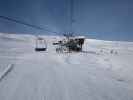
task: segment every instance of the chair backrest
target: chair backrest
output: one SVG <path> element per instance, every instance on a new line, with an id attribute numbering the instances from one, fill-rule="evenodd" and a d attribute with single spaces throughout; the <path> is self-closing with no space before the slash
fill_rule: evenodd
<path id="1" fill-rule="evenodd" d="M 47 48 L 47 44 L 45 39 L 44 38 L 40 38 L 40 37 L 36 39 L 36 48 Z"/>

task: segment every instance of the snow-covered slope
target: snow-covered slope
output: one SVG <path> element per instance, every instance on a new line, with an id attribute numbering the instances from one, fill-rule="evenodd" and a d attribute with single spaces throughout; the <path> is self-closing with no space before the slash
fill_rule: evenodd
<path id="1" fill-rule="evenodd" d="M 86 40 L 82 53 L 67 53 L 59 54 L 55 52 L 55 48 L 51 43 L 60 37 L 52 36 L 44 36 L 48 43 L 48 51 L 44 52 L 34 52 L 35 42 L 35 37 L 31 35 L 19 35 L 11 34 L 13 35 L 5 34 L 0 33 L 0 74 L 8 64 L 14 64 L 14 67 L 10 73 L 0 81 L 0 100 L 133 100 L 133 78 L 132 74 L 133 70 L 133 42 L 126 42 L 108 41 L 89 39 Z"/>

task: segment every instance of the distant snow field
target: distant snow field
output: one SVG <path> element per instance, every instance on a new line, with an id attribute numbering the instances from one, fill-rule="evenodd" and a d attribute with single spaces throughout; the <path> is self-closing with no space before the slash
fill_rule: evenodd
<path id="1" fill-rule="evenodd" d="M 83 48 L 83 52 L 77 53 L 56 53 L 55 48 L 52 43 L 57 40 L 61 37 L 53 36 L 42 36 L 46 39 L 48 46 L 48 50 L 43 52 L 34 52 L 35 44 L 35 36 L 31 35 L 26 35 L 6 34 L 0 33 L 0 75 L 6 69 L 9 64 L 13 64 L 14 66 L 12 70 L 0 81 L 0 100 L 133 100 L 133 42 L 104 41 L 102 40 L 86 39 L 85 44 Z"/>

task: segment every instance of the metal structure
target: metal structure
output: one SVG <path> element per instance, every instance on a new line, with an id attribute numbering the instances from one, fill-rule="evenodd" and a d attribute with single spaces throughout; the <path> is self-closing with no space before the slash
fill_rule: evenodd
<path id="1" fill-rule="evenodd" d="M 57 45 L 59 47 L 56 48 L 56 52 L 62 53 L 65 52 L 70 52 L 68 53 L 73 52 L 81 52 L 82 50 L 83 45 L 85 40 L 85 37 L 71 37 L 64 39 L 57 42 L 58 43 L 53 43 L 53 45 Z"/>
<path id="2" fill-rule="evenodd" d="M 74 35 L 72 34 L 74 34 L 73 25 L 75 20 L 74 19 L 74 0 L 70 0 L 70 34 Z"/>
<path id="3" fill-rule="evenodd" d="M 82 51 L 82 47 L 84 43 L 85 39 L 85 37 L 77 37 L 75 36 L 73 24 L 75 23 L 74 14 L 74 0 L 70 0 L 70 26 L 69 30 L 70 28 L 69 32 L 68 32 L 64 34 L 63 34 L 65 38 L 66 39 L 61 40 L 56 43 L 52 43 L 55 45 L 59 45 L 58 46 L 56 49 L 57 52 L 81 52 Z"/>
<path id="4" fill-rule="evenodd" d="M 73 37 L 75 35 L 73 25 L 75 21 L 74 18 L 74 0 L 69 0 L 70 4 L 70 11 L 69 15 L 70 13 L 69 18 L 69 28 L 68 32 L 67 32 L 63 34 L 66 38 Z"/>
<path id="5" fill-rule="evenodd" d="M 47 44 L 45 39 L 40 37 L 37 37 L 36 42 L 35 52 L 36 51 L 46 51 L 47 49 Z"/>
<path id="6" fill-rule="evenodd" d="M 82 51 L 82 47 L 84 43 L 85 39 L 85 37 L 78 37 L 80 36 L 77 37 L 75 36 L 74 29 L 73 25 L 75 21 L 74 16 L 74 0 L 70 0 L 70 26 L 69 30 L 70 28 L 69 32 L 65 33 L 66 34 L 63 34 L 65 38 L 66 39 L 61 40 L 56 43 L 52 43 L 55 45 L 57 45 L 56 52 L 70 52 L 68 53 L 73 52 L 81 52 Z"/>

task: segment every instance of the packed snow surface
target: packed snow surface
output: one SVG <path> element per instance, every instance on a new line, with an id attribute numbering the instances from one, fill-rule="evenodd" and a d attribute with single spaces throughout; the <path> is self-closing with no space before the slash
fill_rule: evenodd
<path id="1" fill-rule="evenodd" d="M 83 48 L 83 52 L 77 53 L 55 53 L 55 47 L 51 44 L 61 38 L 56 36 L 43 36 L 46 40 L 48 44 L 48 50 L 43 52 L 34 52 L 35 44 L 35 36 L 30 35 L 26 35 L 4 34 L 0 33 L 0 73 L 2 73 L 6 67 L 10 64 L 14 64 L 13 68 L 0 82 L 0 100 L 133 100 L 133 42 L 104 41 L 103 40 L 87 39 Z"/>

